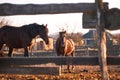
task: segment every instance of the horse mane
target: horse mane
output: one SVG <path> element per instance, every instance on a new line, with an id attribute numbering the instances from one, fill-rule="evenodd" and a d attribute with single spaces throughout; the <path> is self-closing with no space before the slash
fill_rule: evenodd
<path id="1" fill-rule="evenodd" d="M 0 31 L 5 30 L 3 29 L 9 30 L 10 29 L 21 30 L 22 33 L 22 31 L 26 32 L 31 36 L 36 35 L 36 33 L 38 33 L 39 29 L 41 25 L 38 25 L 37 23 L 34 23 L 30 24 L 17 27 L 15 26 L 6 25 L 1 28 L 0 27 Z M 22 29 L 19 29 L 20 28 Z M 36 31 L 37 31 L 37 32 L 36 32 Z"/>
<path id="2" fill-rule="evenodd" d="M 36 35 L 37 37 L 37 33 L 42 32 L 42 29 L 43 31 L 46 27 L 43 26 L 45 25 L 40 25 L 36 23 L 32 23 L 32 24 L 25 25 L 17 27 L 15 26 L 6 25 L 1 28 L 0 29 L 1 32 L 3 30 L 4 32 L 4 29 L 9 30 L 10 29 L 21 30 L 21 33 L 23 31 L 28 33 L 30 37 L 31 35 L 33 39 L 34 37 L 32 36 Z M 22 29 L 19 29 L 20 28 Z M 41 30 L 41 31 L 40 32 L 40 30 Z"/>
<path id="3" fill-rule="evenodd" d="M 38 23 L 32 23 L 34 24 L 24 25 L 21 27 L 23 31 L 24 29 L 25 32 L 29 32 L 27 33 L 31 36 L 35 35 L 38 36 L 35 34 L 39 32 L 39 28 L 42 26 L 37 24 Z"/>

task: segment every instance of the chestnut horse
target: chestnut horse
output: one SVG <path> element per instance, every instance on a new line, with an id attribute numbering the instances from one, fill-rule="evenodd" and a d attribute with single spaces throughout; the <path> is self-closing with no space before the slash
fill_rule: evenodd
<path id="1" fill-rule="evenodd" d="M 7 44 L 6 45 L 9 49 L 8 56 L 10 57 L 12 56 L 13 48 L 24 48 L 24 55 L 25 57 L 29 56 L 28 51 L 28 47 L 32 45 L 32 42 L 33 38 L 34 38 L 38 35 L 44 40 L 46 44 L 49 44 L 48 35 L 48 30 L 47 25 L 40 25 L 36 23 L 32 23 L 34 24 L 24 25 L 20 27 L 8 26 L 9 25 L 4 26 L 1 28 L 0 29 L 0 50 L 2 49 L 3 45 L 3 44 Z M 3 50 L 0 54 L 1 55 L 3 55 Z"/>
<path id="2" fill-rule="evenodd" d="M 58 56 L 70 56 L 68 55 L 74 56 L 75 45 L 74 44 L 73 40 L 71 38 L 67 39 L 66 36 L 66 31 L 61 31 L 63 32 L 59 32 L 59 36 L 56 42 L 56 51 Z M 68 71 L 70 67 L 68 64 Z"/>

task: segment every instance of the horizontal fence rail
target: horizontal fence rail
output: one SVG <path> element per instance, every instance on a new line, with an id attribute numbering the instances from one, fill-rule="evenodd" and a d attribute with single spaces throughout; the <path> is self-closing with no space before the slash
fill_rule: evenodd
<path id="1" fill-rule="evenodd" d="M 68 64 L 73 65 L 71 64 L 76 65 L 87 65 L 94 66 L 99 65 L 98 61 L 98 57 L 61 57 L 55 56 L 53 57 L 28 57 L 30 58 L 25 57 L 17 58 L 19 57 L 9 58 L 0 58 L 0 74 L 40 74 L 44 75 L 42 74 L 49 75 L 60 75 L 62 71 L 61 67 L 59 66 L 62 65 L 66 65 Z M 107 61 L 108 65 L 120 65 L 120 57 L 107 57 Z M 51 63 L 50 64 L 52 65 L 45 65 L 47 64 Z M 43 66 L 40 65 L 42 64 Z"/>
<path id="2" fill-rule="evenodd" d="M 60 4 L 17 4 L 3 3 L 5 4 L 0 4 L 0 16 L 4 16 L 15 15 L 27 15 L 42 14 L 56 14 L 60 13 L 58 14 L 63 13 L 76 13 L 90 11 L 96 11 L 96 7 L 95 3 L 66 3 L 62 4 L 64 3 Z M 107 6 L 108 8 L 108 3 L 104 3 L 106 9 Z"/>
<path id="3" fill-rule="evenodd" d="M 98 61 L 98 57 L 59 57 L 55 56 L 57 57 L 53 56 L 55 57 L 39 57 L 31 58 L 33 57 L 29 58 L 31 57 L 27 58 L 26 57 L 24 58 L 25 57 L 17 58 L 19 57 L 15 58 L 0 58 L 0 68 L 2 66 L 3 68 L 3 66 L 18 65 L 37 65 L 49 63 L 54 63 L 58 65 L 64 65 L 68 64 L 79 65 L 99 65 Z M 108 65 L 120 65 L 120 57 L 107 57 L 107 61 Z"/>

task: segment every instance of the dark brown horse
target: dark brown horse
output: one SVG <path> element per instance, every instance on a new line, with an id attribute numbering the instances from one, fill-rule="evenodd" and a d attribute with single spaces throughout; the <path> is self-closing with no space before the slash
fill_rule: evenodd
<path id="1" fill-rule="evenodd" d="M 56 51 L 58 56 L 70 56 L 68 55 L 74 56 L 75 45 L 74 44 L 73 40 L 71 38 L 67 39 L 66 36 L 66 31 L 61 31 L 63 32 L 59 32 L 59 36 L 56 42 Z M 69 70 L 69 66 L 68 64 L 68 68 Z"/>
<path id="2" fill-rule="evenodd" d="M 29 46 L 33 45 L 31 44 L 33 39 L 34 38 L 38 35 L 44 40 L 46 44 L 49 44 L 48 35 L 48 30 L 47 25 L 40 25 L 36 23 L 32 23 L 34 24 L 25 25 L 20 27 L 8 26 L 7 25 L 2 27 L 1 29 L 0 27 L 0 51 L 2 48 L 4 43 L 5 44 L 9 47 L 9 49 L 8 56 L 10 57 L 12 56 L 13 48 L 24 48 L 24 55 L 25 57 L 29 56 L 28 51 L 28 46 Z M 2 56 L 3 54 L 3 52 L 0 53 Z"/>

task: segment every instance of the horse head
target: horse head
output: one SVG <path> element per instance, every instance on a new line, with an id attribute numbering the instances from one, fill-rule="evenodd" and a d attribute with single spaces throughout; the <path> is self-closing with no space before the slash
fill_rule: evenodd
<path id="1" fill-rule="evenodd" d="M 40 33 L 40 37 L 44 40 L 46 44 L 49 44 L 48 31 L 47 24 L 45 25 L 41 25 Z"/>
<path id="2" fill-rule="evenodd" d="M 61 31 L 63 32 L 59 32 L 60 40 L 61 47 L 63 47 L 64 49 L 65 45 L 65 41 L 66 35 L 66 31 Z"/>

